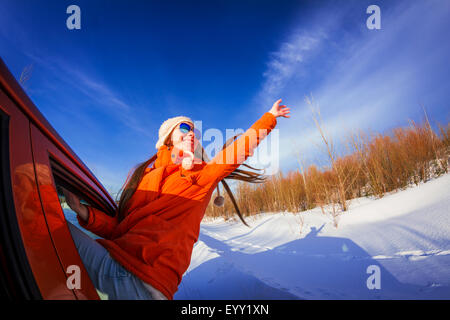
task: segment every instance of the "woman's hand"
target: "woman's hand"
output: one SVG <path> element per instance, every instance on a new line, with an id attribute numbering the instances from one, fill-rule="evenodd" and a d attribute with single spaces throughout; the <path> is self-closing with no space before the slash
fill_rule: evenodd
<path id="1" fill-rule="evenodd" d="M 66 201 L 69 207 L 75 212 L 83 219 L 81 220 L 87 221 L 89 217 L 89 213 L 87 207 L 84 205 L 80 203 L 80 199 L 74 194 L 66 189 L 62 188 L 65 198 Z"/>
<path id="2" fill-rule="evenodd" d="M 277 118 L 281 116 L 287 118 L 291 117 L 288 115 L 290 112 L 290 108 L 289 108 L 284 105 L 280 105 L 282 99 L 278 99 L 273 105 L 270 111 L 269 112 L 271 113 Z"/>

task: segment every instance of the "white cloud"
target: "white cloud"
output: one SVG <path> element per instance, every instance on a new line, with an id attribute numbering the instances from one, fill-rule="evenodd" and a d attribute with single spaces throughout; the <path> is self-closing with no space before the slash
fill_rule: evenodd
<path id="1" fill-rule="evenodd" d="M 365 30 L 355 30 L 346 36 L 344 40 L 338 38 L 343 34 L 334 31 L 346 17 L 344 13 L 349 11 L 336 12 L 335 20 L 319 33 L 314 31 L 317 26 L 313 25 L 299 33 L 295 31 L 288 42 L 281 44 L 279 49 L 271 56 L 264 73 L 265 81 L 258 95 L 264 106 L 282 97 L 292 112 L 290 119 L 280 119 L 277 127 L 280 131 L 280 167 L 295 165 L 294 157 L 297 151 L 291 146 L 297 144 L 300 152 L 305 155 L 312 155 L 317 148 L 312 141 L 319 143 L 320 139 L 312 121 L 309 109 L 303 98 L 311 93 L 304 89 L 313 85 L 314 89 L 312 93 L 321 108 L 324 126 L 336 142 L 341 142 L 350 131 L 360 129 L 369 129 L 382 130 L 401 120 L 405 122 L 413 110 L 420 110 L 419 101 L 428 93 L 422 89 L 429 81 L 438 81 L 439 65 L 448 65 L 449 45 L 442 41 L 444 37 L 443 30 L 448 29 L 449 22 L 443 18 L 449 12 L 448 5 L 440 6 L 433 3 L 416 3 L 404 2 L 382 14 L 382 30 L 370 33 Z M 326 73 L 306 71 L 321 67 L 326 61 L 321 61 L 315 57 L 335 59 Z M 334 51 L 336 47 L 340 48 L 339 54 Z M 443 83 L 438 83 L 441 91 Z M 290 97 L 288 101 L 283 97 Z M 315 82 L 311 83 L 311 77 Z"/>
<path id="2" fill-rule="evenodd" d="M 266 80 L 263 86 L 261 95 L 263 96 L 263 101 L 270 101 L 274 100 L 276 95 L 283 89 L 285 85 L 299 69 L 310 51 L 314 50 L 325 36 L 323 33 L 317 32 L 314 35 L 299 31 L 291 36 L 287 42 L 282 43 L 279 50 L 271 54 L 272 57 L 267 64 L 267 69 L 263 75 Z"/>

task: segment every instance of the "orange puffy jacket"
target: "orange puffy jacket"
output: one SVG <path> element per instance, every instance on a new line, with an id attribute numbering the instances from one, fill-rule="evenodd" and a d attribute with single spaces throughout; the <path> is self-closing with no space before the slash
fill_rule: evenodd
<path id="1" fill-rule="evenodd" d="M 80 225 L 103 238 L 96 240 L 109 251 L 110 255 L 128 270 L 163 293 L 168 299 L 172 299 L 181 281 L 182 276 L 189 266 L 193 247 L 199 236 L 200 224 L 213 192 L 218 183 L 242 164 L 258 145 L 263 138 L 275 127 L 277 122 L 275 116 L 267 112 L 248 130 L 235 141 L 219 153 L 209 163 L 203 162 L 194 165 L 194 168 L 188 171 L 171 161 L 171 152 L 165 145 L 158 149 L 157 157 L 152 168 L 147 168 L 143 177 L 135 193 L 129 201 L 125 218 L 119 223 L 117 219 L 89 206 L 89 217 L 87 221 L 79 220 Z M 227 158 L 230 154 L 234 156 L 232 161 Z"/>

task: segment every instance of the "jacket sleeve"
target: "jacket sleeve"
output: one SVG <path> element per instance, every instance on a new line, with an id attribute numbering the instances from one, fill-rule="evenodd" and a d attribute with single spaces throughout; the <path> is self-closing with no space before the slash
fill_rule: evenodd
<path id="1" fill-rule="evenodd" d="M 105 239 L 110 239 L 114 230 L 118 224 L 118 221 L 116 217 L 112 217 L 101 211 L 97 209 L 90 206 L 87 206 L 89 213 L 88 219 L 86 222 L 77 215 L 78 223 L 84 228 Z"/>
<path id="2" fill-rule="evenodd" d="M 258 120 L 242 135 L 223 150 L 220 151 L 201 171 L 197 179 L 198 185 L 205 185 L 217 182 L 221 180 L 230 174 L 242 164 L 248 157 L 252 155 L 254 150 L 259 144 L 275 127 L 277 123 L 276 117 L 267 111 L 259 120 Z"/>

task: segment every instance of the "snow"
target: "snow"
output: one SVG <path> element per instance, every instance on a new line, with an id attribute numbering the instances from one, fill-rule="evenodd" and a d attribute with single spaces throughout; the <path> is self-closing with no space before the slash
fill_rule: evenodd
<path id="1" fill-rule="evenodd" d="M 267 213 L 245 219 L 252 228 L 245 227 L 240 221 L 228 222 L 221 219 L 202 222 L 199 239 L 194 248 L 190 265 L 173 299 L 228 299 L 232 300 L 249 299 L 450 299 L 450 173 L 438 178 L 408 189 L 388 194 L 381 199 L 359 198 L 351 201 L 348 211 L 340 214 L 337 229 L 330 215 L 324 215 L 319 208 L 295 214 L 287 212 Z M 369 267 L 373 265 L 378 266 L 380 271 L 380 288 L 368 289 L 368 279 L 372 274 Z M 299 223 L 303 216 L 303 226 Z"/>

